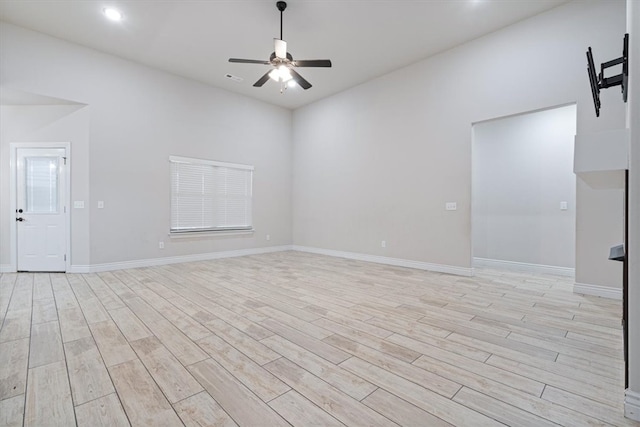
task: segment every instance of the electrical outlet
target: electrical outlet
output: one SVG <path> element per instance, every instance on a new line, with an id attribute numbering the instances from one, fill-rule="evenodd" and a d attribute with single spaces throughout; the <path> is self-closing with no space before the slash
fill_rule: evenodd
<path id="1" fill-rule="evenodd" d="M 381 241 L 381 246 L 382 248 L 386 248 L 386 241 L 384 240 Z"/>
<path id="2" fill-rule="evenodd" d="M 97 207 L 100 209 L 104 208 L 104 201 L 98 201 L 97 203 Z"/>
<path id="3" fill-rule="evenodd" d="M 165 242 L 161 241 L 159 243 L 159 249 L 164 249 L 164 243 Z"/>
<path id="4" fill-rule="evenodd" d="M 455 202 L 446 202 L 445 207 L 446 210 L 449 211 L 453 211 L 457 210 L 457 203 Z"/>
<path id="5" fill-rule="evenodd" d="M 560 210 L 568 210 L 568 202 L 566 201 L 561 201 L 560 204 Z"/>

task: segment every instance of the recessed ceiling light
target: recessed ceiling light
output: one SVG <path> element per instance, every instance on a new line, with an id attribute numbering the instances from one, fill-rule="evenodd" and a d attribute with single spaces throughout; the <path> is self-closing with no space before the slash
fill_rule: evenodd
<path id="1" fill-rule="evenodd" d="M 109 19 L 113 21 L 121 21 L 123 17 L 121 12 L 116 9 L 112 8 L 104 8 L 103 11 L 104 15 Z"/>

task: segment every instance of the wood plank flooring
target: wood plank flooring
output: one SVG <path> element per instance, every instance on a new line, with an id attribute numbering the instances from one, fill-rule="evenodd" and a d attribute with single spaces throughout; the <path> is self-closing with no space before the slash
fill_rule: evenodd
<path id="1" fill-rule="evenodd" d="M 620 302 L 573 294 L 569 278 L 484 270 L 469 278 L 295 252 L 278 253 L 94 274 L 4 274 L 0 275 L 0 426 L 340 426 L 640 426 L 623 417 L 623 371 Z"/>

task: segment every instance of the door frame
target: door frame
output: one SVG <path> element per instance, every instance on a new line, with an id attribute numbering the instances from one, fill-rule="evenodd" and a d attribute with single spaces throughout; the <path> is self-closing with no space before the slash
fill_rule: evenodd
<path id="1" fill-rule="evenodd" d="M 10 267 L 13 272 L 17 272 L 17 223 L 14 219 L 17 207 L 17 150 L 23 148 L 64 149 L 66 154 L 66 165 L 62 172 L 65 178 L 65 186 L 64 184 L 65 196 L 63 201 L 64 205 L 65 226 L 66 230 L 65 235 L 65 272 L 70 271 L 71 263 L 71 223 L 70 219 L 71 203 L 71 148 L 69 142 L 44 143 L 35 142 L 31 143 L 22 142 L 24 143 L 10 143 L 10 210 L 9 214 L 10 230 Z"/>
<path id="2" fill-rule="evenodd" d="M 471 263 L 472 267 L 486 267 L 517 271 L 532 272 L 536 274 L 554 274 L 575 279 L 577 255 L 574 252 L 574 267 L 560 267 L 526 263 L 514 262 L 488 259 L 486 260 L 475 256 L 474 235 L 474 228 L 473 230 L 475 212 L 474 207 L 476 203 L 474 197 L 476 190 L 476 184 L 473 179 L 474 173 L 474 167 L 478 165 L 474 160 L 474 147 L 477 143 L 479 138 L 475 134 L 476 126 L 490 122 L 501 121 L 559 109 L 574 106 L 576 111 L 571 123 L 577 127 L 578 119 L 578 106 L 577 102 L 570 102 L 536 109 L 523 111 L 473 122 L 471 124 L 471 195 L 470 199 L 471 203 L 470 217 L 471 223 L 471 238 L 470 243 Z M 575 252 L 577 237 L 576 227 L 577 221 L 577 189 L 578 181 L 576 176 L 573 172 L 574 181 L 573 186 L 575 191 L 574 198 L 570 203 L 573 203 L 574 209 L 573 219 L 574 221 L 574 236 L 572 244 Z"/>

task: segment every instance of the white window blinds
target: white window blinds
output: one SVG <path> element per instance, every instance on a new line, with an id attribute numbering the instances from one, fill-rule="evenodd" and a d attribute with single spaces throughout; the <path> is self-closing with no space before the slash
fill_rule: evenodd
<path id="1" fill-rule="evenodd" d="M 230 230 L 252 230 L 252 184 L 253 166 L 235 164 L 204 160 L 171 156 L 169 160 L 171 165 L 171 232 L 225 231 Z"/>

